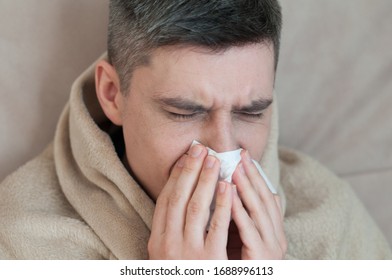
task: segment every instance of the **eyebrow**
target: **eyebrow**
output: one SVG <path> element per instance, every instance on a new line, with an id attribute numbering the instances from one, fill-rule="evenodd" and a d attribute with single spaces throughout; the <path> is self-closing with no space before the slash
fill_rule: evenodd
<path id="1" fill-rule="evenodd" d="M 158 101 L 160 104 L 186 111 L 195 112 L 208 111 L 209 109 L 195 102 L 184 98 L 178 97 L 174 97 L 172 98 L 159 98 Z"/>
<path id="2" fill-rule="evenodd" d="M 209 111 L 211 109 L 205 107 L 202 105 L 195 102 L 191 100 L 179 97 L 175 97 L 169 98 L 165 97 L 163 98 L 159 98 L 158 101 L 160 104 L 186 111 L 195 112 Z M 259 112 L 263 111 L 269 107 L 273 103 L 273 99 L 259 98 L 261 99 L 253 100 L 250 105 L 242 106 L 233 106 L 233 110 L 238 112 L 251 113 Z"/>
<path id="3" fill-rule="evenodd" d="M 268 108 L 273 102 L 273 100 L 272 99 L 260 98 L 261 99 L 253 100 L 250 105 L 242 106 L 243 107 L 238 106 L 234 106 L 234 111 L 248 113 L 252 113 L 261 112 Z"/>

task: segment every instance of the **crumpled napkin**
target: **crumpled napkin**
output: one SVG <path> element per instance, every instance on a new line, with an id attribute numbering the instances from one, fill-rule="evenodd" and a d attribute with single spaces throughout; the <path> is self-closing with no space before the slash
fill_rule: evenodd
<path id="1" fill-rule="evenodd" d="M 217 152 L 207 147 L 208 153 L 210 155 L 212 155 L 219 159 L 221 167 L 220 172 L 219 180 L 223 180 L 232 183 L 232 176 L 237 166 L 241 160 L 241 156 L 240 154 L 243 149 L 239 149 L 231 151 L 221 153 L 217 153 Z M 270 190 L 273 194 L 277 194 L 277 192 L 257 161 L 253 160 L 254 163 L 263 179 Z M 198 141 L 194 140 L 191 146 L 198 144 L 200 144 Z"/>
<path id="2" fill-rule="evenodd" d="M 207 147 L 208 154 L 214 156 L 220 160 L 221 169 L 220 170 L 219 180 L 223 180 L 232 183 L 232 176 L 237 166 L 241 160 L 241 156 L 240 154 L 243 149 L 239 149 L 231 151 L 221 153 L 217 153 L 217 152 Z M 253 160 L 254 163 L 263 179 L 270 190 L 273 194 L 277 194 L 277 192 L 257 161 Z M 210 207 L 210 216 L 207 224 L 206 231 L 209 230 L 211 218 L 215 208 L 215 203 L 216 199 L 214 194 L 214 197 Z M 191 145 L 192 146 L 198 144 L 202 144 L 195 140 L 194 140 Z"/>

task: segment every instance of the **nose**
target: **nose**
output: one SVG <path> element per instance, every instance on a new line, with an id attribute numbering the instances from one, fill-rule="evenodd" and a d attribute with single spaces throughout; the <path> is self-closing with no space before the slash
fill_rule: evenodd
<path id="1" fill-rule="evenodd" d="M 203 144 L 219 153 L 224 152 L 231 151 L 239 148 L 239 142 L 236 138 L 235 130 L 233 126 L 233 123 L 230 116 L 225 117 L 220 117 L 212 118 L 205 126 L 202 132 L 203 136 L 202 144 Z"/>

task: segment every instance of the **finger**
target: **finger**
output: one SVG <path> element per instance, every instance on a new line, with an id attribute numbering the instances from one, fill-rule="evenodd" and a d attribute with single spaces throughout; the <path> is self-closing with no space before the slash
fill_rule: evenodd
<path id="1" fill-rule="evenodd" d="M 284 215 L 282 208 L 281 201 L 281 200 L 280 196 L 276 195 L 274 195 L 274 198 L 276 203 L 279 210 L 282 221 L 283 221 Z"/>
<path id="2" fill-rule="evenodd" d="M 250 217 L 254 222 L 255 226 L 259 232 L 262 238 L 267 242 L 272 242 L 276 239 L 275 232 L 275 228 L 267 209 L 264 203 L 259 196 L 257 192 L 246 175 L 243 167 L 243 163 L 240 163 L 237 169 L 233 175 L 233 180 L 237 187 L 238 194 Z"/>
<path id="3" fill-rule="evenodd" d="M 287 248 L 287 241 L 284 230 L 284 216 L 282 208 L 281 201 L 280 197 L 278 195 L 274 195 L 274 198 L 278 207 L 280 214 L 280 218 L 281 218 L 280 222 L 282 226 L 282 229 L 277 231 L 276 234 L 283 252 L 286 252 Z"/>
<path id="4" fill-rule="evenodd" d="M 183 154 L 172 168 L 169 178 L 167 182 L 159 194 L 158 198 L 161 197 L 165 197 L 169 195 L 172 191 L 173 188 L 175 188 L 175 184 L 180 176 L 183 167 L 184 167 L 186 160 L 188 156 L 187 154 Z"/>
<path id="5" fill-rule="evenodd" d="M 286 241 L 284 231 L 282 215 L 281 207 L 280 203 L 277 198 L 278 196 L 273 194 L 268 187 L 264 179 L 260 174 L 256 166 L 253 162 L 250 156 L 248 151 L 242 151 L 241 155 L 242 159 L 243 168 L 252 185 L 256 190 L 264 205 L 266 210 L 270 217 L 274 228 L 274 232 L 276 237 L 279 241 L 279 243 L 284 244 Z"/>
<path id="6" fill-rule="evenodd" d="M 166 222 L 167 208 L 167 204 L 168 196 L 175 185 L 181 173 L 181 171 L 185 163 L 187 155 L 182 155 L 173 168 L 168 181 L 160 193 L 156 202 L 153 218 L 152 224 L 151 237 L 155 237 L 155 238 L 164 233 L 165 229 Z"/>
<path id="7" fill-rule="evenodd" d="M 271 192 L 263 178 L 260 174 L 256 166 L 253 162 L 250 156 L 248 151 L 242 151 L 241 154 L 242 160 L 241 162 L 246 175 L 250 182 L 253 187 L 261 199 L 270 217 L 275 230 L 275 232 L 283 232 L 283 226 L 281 217 L 281 213 L 276 202 L 274 194 Z"/>
<path id="8" fill-rule="evenodd" d="M 232 213 L 232 217 L 238 229 L 239 234 L 244 247 L 250 248 L 252 247 L 256 248 L 260 248 L 260 245 L 264 247 L 263 243 L 264 243 L 257 228 L 255 227 L 255 223 L 249 216 L 242 203 L 236 191 L 233 192 Z"/>
<path id="9" fill-rule="evenodd" d="M 233 204 L 232 213 L 233 219 L 238 229 L 239 234 L 243 245 L 242 252 L 242 256 L 247 259 L 280 259 L 284 258 L 287 247 L 287 243 L 282 244 L 276 239 L 271 242 L 268 242 L 260 237 L 259 232 L 256 228 L 254 222 L 248 215 L 242 204 L 240 199 L 238 195 L 234 195 L 233 200 Z"/>
<path id="10" fill-rule="evenodd" d="M 232 200 L 232 194 L 231 185 L 226 182 L 218 182 L 218 188 L 216 194 L 216 203 L 214 212 L 211 220 L 209 229 L 206 240 L 205 247 L 212 252 L 221 250 L 223 248 L 225 249 L 224 252 L 226 252 L 226 247 L 228 238 L 228 231 L 230 223 L 231 216 Z"/>
<path id="11" fill-rule="evenodd" d="M 253 161 L 250 156 L 249 152 L 244 150 L 241 152 L 241 156 L 243 165 L 245 172 L 249 179 L 252 185 L 256 190 L 264 202 L 267 206 L 267 207 L 271 206 L 271 208 L 275 208 L 275 210 L 278 210 L 275 203 L 274 202 L 273 197 L 274 195 L 268 187 L 267 184 L 264 179 L 261 175 Z"/>
<path id="12" fill-rule="evenodd" d="M 191 240 L 198 240 L 199 244 L 204 241 L 205 228 L 210 214 L 210 206 L 215 192 L 219 174 L 220 164 L 218 159 L 213 156 L 207 156 L 204 162 L 202 170 L 196 187 L 188 205 L 185 223 L 185 238 Z"/>
<path id="13" fill-rule="evenodd" d="M 197 183 L 204 159 L 207 154 L 206 148 L 201 145 L 192 146 L 187 157 L 184 165 L 178 178 L 167 199 L 167 207 L 166 226 L 165 231 L 174 236 L 182 236 L 185 224 L 186 210 L 189 201 L 193 191 Z"/>

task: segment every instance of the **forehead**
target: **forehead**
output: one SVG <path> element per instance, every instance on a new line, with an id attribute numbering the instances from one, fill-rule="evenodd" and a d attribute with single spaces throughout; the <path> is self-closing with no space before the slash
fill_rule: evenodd
<path id="1" fill-rule="evenodd" d="M 228 101 L 231 97 L 240 102 L 259 97 L 270 97 L 272 93 L 275 73 L 274 66 L 274 57 L 272 45 L 260 44 L 253 44 L 240 47 L 234 47 L 218 52 L 198 47 L 180 46 L 162 47 L 154 51 L 149 60 L 149 64 L 135 70 L 131 84 L 140 82 L 148 95 L 164 95 L 168 97 L 179 96 L 206 102 L 221 101 Z"/>
<path id="2" fill-rule="evenodd" d="M 193 73 L 201 68 L 206 72 L 211 71 L 220 72 L 226 69 L 232 71 L 236 69 L 240 71 L 245 69 L 239 69 L 239 66 L 247 66 L 246 68 L 251 70 L 251 68 L 257 66 L 258 69 L 254 68 L 254 70 L 261 70 L 261 68 L 269 68 L 270 64 L 274 65 L 274 51 L 272 43 L 260 43 L 256 44 L 250 44 L 242 46 L 226 48 L 222 50 L 214 50 L 202 47 L 192 46 L 184 46 L 180 45 L 160 47 L 154 50 L 151 54 L 148 61 L 148 66 L 157 70 L 165 67 L 165 71 L 173 67 L 182 70 L 188 70 L 191 74 L 193 69 Z M 220 67 L 224 65 L 231 66 L 224 69 Z M 206 69 L 206 65 L 212 67 Z M 272 71 L 274 72 L 274 67 L 272 67 Z"/>

